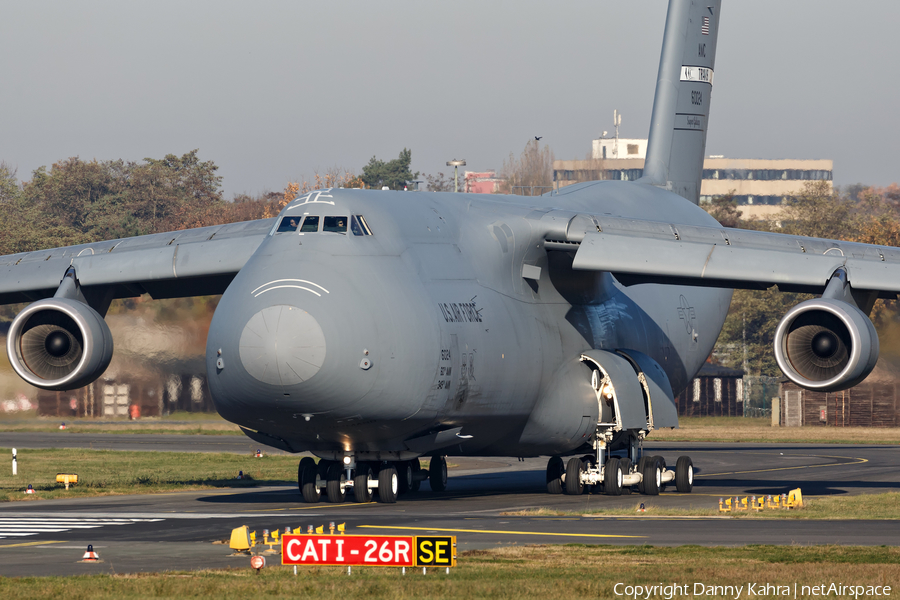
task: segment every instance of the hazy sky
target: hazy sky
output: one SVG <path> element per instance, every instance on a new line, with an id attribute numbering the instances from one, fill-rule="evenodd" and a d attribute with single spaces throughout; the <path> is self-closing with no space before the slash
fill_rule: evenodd
<path id="1" fill-rule="evenodd" d="M 200 148 L 200 158 L 219 164 L 226 195 L 284 189 L 286 182 L 336 166 L 358 171 L 372 156 L 394 159 L 403 147 L 412 149 L 413 169 L 426 173 L 446 172 L 445 161 L 463 157 L 473 171 L 500 167 L 512 151 L 518 154 L 529 139 L 539 134 L 560 159 L 584 158 L 594 138 L 612 127 L 613 108 L 623 113 L 621 137 L 647 137 L 666 7 L 664 0 L 611 1 L 371 2 L 200 2 L 29 2 L 0 0 L 0 159 L 17 168 L 19 179 L 29 179 L 34 169 L 68 157 L 138 160 Z M 724 0 L 706 153 L 738 158 L 833 158 L 835 184 L 900 182 L 900 34 L 900 2 L 889 0 L 851 2 L 831 0 Z"/>

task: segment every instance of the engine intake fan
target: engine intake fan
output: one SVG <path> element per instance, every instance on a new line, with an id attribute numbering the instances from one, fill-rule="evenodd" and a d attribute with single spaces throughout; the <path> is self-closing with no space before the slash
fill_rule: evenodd
<path id="1" fill-rule="evenodd" d="M 853 386 L 865 379 L 875 366 L 879 352 L 879 341 L 873 325 L 866 315 L 852 304 L 830 298 L 818 298 L 801 303 L 789 310 L 779 324 L 775 334 L 775 357 L 780 368 L 789 379 L 804 388 L 825 391 L 839 391 Z"/>
<path id="2" fill-rule="evenodd" d="M 79 301 L 67 298 L 51 298 L 36 302 L 28 306 L 15 318 L 8 333 L 7 350 L 10 362 L 19 376 L 32 385 L 46 390 L 68 390 L 84 386 L 96 380 L 107 368 L 112 358 L 113 342 L 111 333 L 103 318 L 91 307 Z"/>

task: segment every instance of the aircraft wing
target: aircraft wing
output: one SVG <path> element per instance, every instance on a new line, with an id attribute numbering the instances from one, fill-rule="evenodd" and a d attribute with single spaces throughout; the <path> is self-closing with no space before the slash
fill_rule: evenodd
<path id="1" fill-rule="evenodd" d="M 258 247 L 274 224 L 275 219 L 266 219 L 113 240 L 11 255 L 0 256 L 0 304 L 27 302 L 53 296 L 68 268 L 74 266 L 80 286 L 88 288 L 108 288 L 112 290 L 112 298 L 134 297 L 148 292 L 153 298 L 165 298 L 222 293 L 235 275 Z"/>
<path id="2" fill-rule="evenodd" d="M 900 288 L 900 248 L 739 229 L 680 225 L 631 219 L 591 217 L 592 228 L 582 228 L 584 235 L 569 233 L 566 240 L 546 240 L 545 248 L 576 250 L 573 269 L 610 271 L 626 285 L 649 282 L 750 289 L 764 289 L 777 284 L 782 291 L 821 293 L 836 269 L 843 267 L 854 290 L 877 291 L 883 298 L 896 298 Z"/>

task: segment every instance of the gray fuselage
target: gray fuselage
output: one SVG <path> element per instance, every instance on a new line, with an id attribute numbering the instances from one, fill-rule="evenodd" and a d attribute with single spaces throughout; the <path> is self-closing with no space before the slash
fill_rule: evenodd
<path id="1" fill-rule="evenodd" d="M 608 273 L 571 270 L 572 253 L 545 250 L 541 218 L 554 210 L 682 224 L 718 225 L 705 211 L 676 195 L 648 185 L 606 181 L 578 192 L 535 198 L 513 196 L 376 191 L 336 189 L 310 193 L 287 206 L 278 218 L 320 216 L 318 232 L 272 231 L 222 296 L 209 330 L 207 354 L 210 387 L 217 409 L 226 419 L 278 439 L 297 452 L 397 452 L 409 449 L 404 441 L 459 426 L 465 441 L 443 451 L 450 454 L 522 456 L 573 451 L 581 444 L 573 440 L 567 448 L 522 442 L 522 430 L 561 367 L 590 349 L 630 349 L 645 353 L 661 365 L 677 395 L 708 357 L 727 314 L 732 290 L 653 284 L 624 286 Z M 372 235 L 323 231 L 322 222 L 331 216 L 345 219 L 362 214 Z M 583 411 L 571 409 L 559 417 L 580 421 Z"/>

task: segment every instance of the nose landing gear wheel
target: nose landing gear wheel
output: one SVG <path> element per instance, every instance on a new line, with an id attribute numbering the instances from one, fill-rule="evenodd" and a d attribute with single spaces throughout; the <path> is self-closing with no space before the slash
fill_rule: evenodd
<path id="1" fill-rule="evenodd" d="M 378 478 L 378 487 L 379 501 L 383 503 L 396 503 L 399 489 L 399 479 L 397 469 L 393 466 L 386 466 L 379 471 Z"/>
<path id="2" fill-rule="evenodd" d="M 367 503 L 372 501 L 373 495 L 369 483 L 372 479 L 372 472 L 370 467 L 366 465 L 357 465 L 356 474 L 354 478 L 354 498 L 357 503 Z"/>
<path id="3" fill-rule="evenodd" d="M 584 485 L 581 479 L 581 473 L 583 469 L 583 461 L 578 457 L 571 457 L 566 466 L 565 490 L 568 495 L 581 495 L 584 491 Z"/>
<path id="4" fill-rule="evenodd" d="M 559 456 L 555 456 L 549 459 L 546 471 L 546 479 L 547 491 L 552 494 L 559 494 L 563 493 L 563 477 L 565 473 L 565 466 L 563 461 Z"/>
<path id="5" fill-rule="evenodd" d="M 315 465 L 304 468 L 301 474 L 300 479 L 301 490 L 304 501 L 308 503 L 315 503 L 320 501 L 321 497 L 321 493 L 319 488 L 316 484 L 317 476 L 317 467 Z"/>
<path id="6" fill-rule="evenodd" d="M 345 489 L 346 477 L 341 464 L 333 464 L 328 468 L 327 477 L 326 490 L 327 498 L 330 503 L 342 503 L 345 499 L 346 493 Z"/>
<path id="7" fill-rule="evenodd" d="M 431 460 L 429 468 L 429 483 L 432 490 L 436 492 L 441 492 L 446 490 L 448 477 L 446 459 L 444 456 L 433 456 Z"/>
<path id="8" fill-rule="evenodd" d="M 678 458 L 676 465 L 676 474 L 675 481 L 677 491 L 681 493 L 690 493 L 693 485 L 693 469 L 692 460 L 687 456 L 682 456 Z"/>

